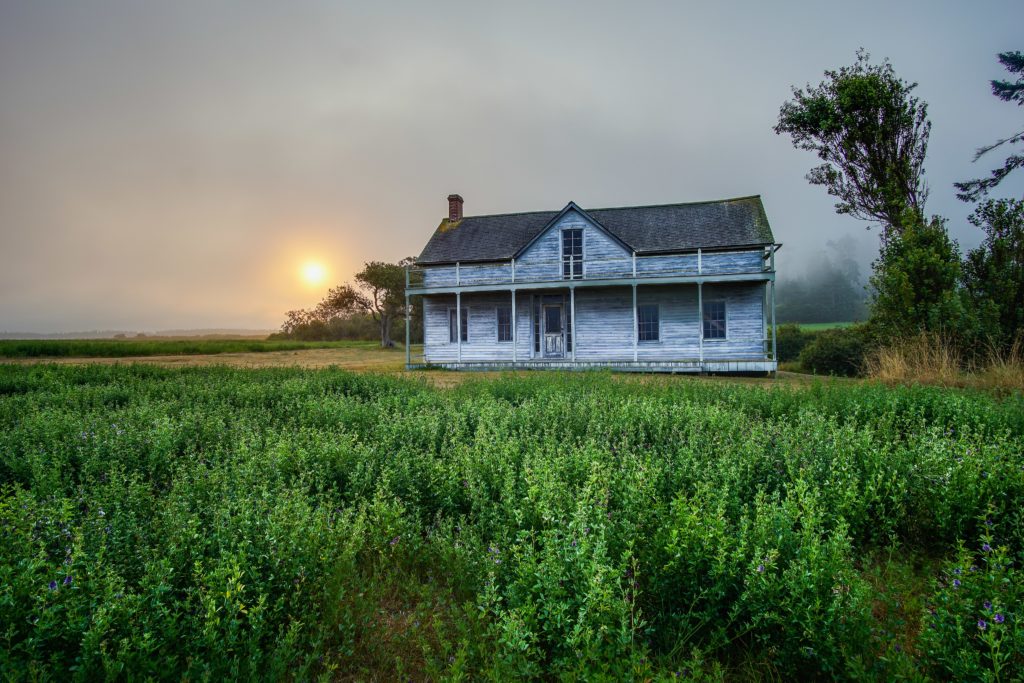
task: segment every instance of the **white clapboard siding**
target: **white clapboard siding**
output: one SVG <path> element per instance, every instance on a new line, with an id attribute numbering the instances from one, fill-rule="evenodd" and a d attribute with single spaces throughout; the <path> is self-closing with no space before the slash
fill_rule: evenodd
<path id="1" fill-rule="evenodd" d="M 536 240 L 516 261 L 516 281 L 532 281 L 560 279 L 562 275 L 561 256 L 561 229 L 583 229 L 583 255 L 587 277 L 626 277 L 632 274 L 632 255 L 602 229 L 597 227 L 576 211 L 569 211 Z"/>
<path id="2" fill-rule="evenodd" d="M 634 322 L 631 287 L 580 287 L 576 292 L 575 346 L 577 362 L 633 361 Z M 697 303 L 697 286 L 693 284 L 640 286 L 637 291 L 638 305 L 658 305 L 660 328 L 659 340 L 637 342 L 637 360 L 642 362 L 675 361 L 699 358 L 701 326 Z M 724 301 L 726 305 L 727 339 L 703 341 L 704 360 L 755 360 L 764 358 L 762 306 L 765 284 L 759 283 L 721 283 L 704 285 L 703 301 Z M 462 362 L 513 361 L 512 342 L 497 342 L 497 306 L 511 306 L 511 292 L 494 293 L 467 293 L 462 296 L 463 308 L 468 310 L 468 338 L 462 345 Z M 458 345 L 449 341 L 448 310 L 454 308 L 456 299 L 454 295 L 429 295 L 424 297 L 425 360 L 429 363 L 455 362 L 458 358 Z M 569 295 L 566 291 L 532 295 L 521 291 L 517 296 L 516 361 L 532 360 L 533 338 L 531 308 L 533 296 L 566 302 L 566 316 L 569 312 Z"/>

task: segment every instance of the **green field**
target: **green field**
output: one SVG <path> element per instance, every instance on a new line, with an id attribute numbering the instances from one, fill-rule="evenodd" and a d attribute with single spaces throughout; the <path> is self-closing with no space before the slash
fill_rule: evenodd
<path id="1" fill-rule="evenodd" d="M 833 329 L 838 329 L 850 327 L 858 323 L 850 322 L 829 322 L 827 323 L 799 323 L 799 326 L 802 331 L 808 332 L 812 332 Z"/>
<path id="2" fill-rule="evenodd" d="M 690 381 L 623 382 L 605 374 L 547 374 L 471 379 L 450 390 L 399 377 L 329 370 L 7 365 L 0 372 L 0 671 L 10 679 L 504 680 L 531 678 L 582 680 L 750 680 L 788 678 L 1018 680 L 1024 670 L 1024 508 L 1024 399 L 928 388 L 828 383 L 803 388 Z"/>
<path id="3" fill-rule="evenodd" d="M 376 342 L 354 342 L 350 341 L 328 342 L 278 341 L 243 339 L 183 340 L 139 340 L 101 339 L 97 340 L 0 340 L 0 357 L 15 358 L 107 357 L 130 357 L 176 355 L 196 355 L 285 351 L 322 348 L 379 347 Z"/>

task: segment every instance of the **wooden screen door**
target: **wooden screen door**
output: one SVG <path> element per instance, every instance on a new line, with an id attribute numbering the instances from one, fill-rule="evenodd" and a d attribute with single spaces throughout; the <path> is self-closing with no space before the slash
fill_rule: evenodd
<path id="1" fill-rule="evenodd" d="M 544 356 L 548 358 L 560 358 L 564 356 L 563 313 L 563 306 L 559 304 L 547 304 L 543 306 L 544 314 Z"/>

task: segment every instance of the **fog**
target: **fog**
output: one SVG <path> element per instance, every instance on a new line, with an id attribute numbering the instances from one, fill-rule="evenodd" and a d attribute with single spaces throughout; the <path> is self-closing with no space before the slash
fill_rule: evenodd
<path id="1" fill-rule="evenodd" d="M 890 57 L 900 77 L 917 82 L 934 124 L 928 158 L 929 212 L 948 216 L 951 233 L 967 248 L 981 239 L 965 219 L 971 208 L 955 199 L 952 182 L 985 174 L 1001 157 L 970 163 L 975 148 L 1020 129 L 1020 109 L 991 97 L 987 80 L 1004 76 L 995 53 L 1019 48 L 1024 5 L 1018 2 L 805 3 L 544 3 L 112 2 L 0 2 L 0 329 L 45 332 L 83 329 L 274 328 L 286 310 L 314 305 L 326 288 L 303 285 L 297 273 L 304 260 L 320 260 L 339 284 L 369 259 L 394 260 L 419 252 L 446 211 L 446 194 L 461 193 L 467 214 L 559 209 L 572 199 L 585 208 L 690 201 L 761 194 L 777 240 L 785 244 L 777 260 L 781 279 L 799 278 L 833 244 L 845 244 L 864 275 L 877 249 L 877 231 L 833 211 L 831 198 L 803 178 L 816 160 L 770 130 L 791 86 L 820 81 L 823 70 L 851 63 L 862 45 L 877 59 Z M 1001 194 L 1024 195 L 1024 177 L 1010 177 Z"/>

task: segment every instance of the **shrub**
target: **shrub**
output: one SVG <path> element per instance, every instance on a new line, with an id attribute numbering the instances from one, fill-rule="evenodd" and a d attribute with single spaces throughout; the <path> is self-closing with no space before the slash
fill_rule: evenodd
<path id="1" fill-rule="evenodd" d="M 854 326 L 849 328 L 826 330 L 819 333 L 800 353 L 799 362 L 804 370 L 815 373 L 842 376 L 857 376 L 862 370 L 864 359 L 868 346 L 863 326 Z"/>
<path id="2" fill-rule="evenodd" d="M 788 323 L 777 326 L 776 350 L 779 362 L 789 362 L 796 361 L 804 348 L 816 337 L 818 333 L 803 331 L 798 324 Z"/>

